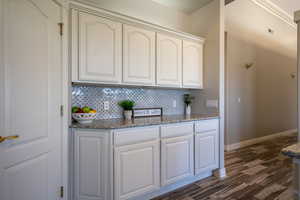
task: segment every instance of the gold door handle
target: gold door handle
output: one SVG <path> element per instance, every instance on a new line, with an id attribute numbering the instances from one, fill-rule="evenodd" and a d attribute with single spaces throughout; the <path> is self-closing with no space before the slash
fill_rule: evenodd
<path id="1" fill-rule="evenodd" d="M 12 136 L 2 137 L 0 135 L 0 143 L 1 143 L 7 140 L 14 140 L 19 138 L 19 136 L 17 135 Z"/>

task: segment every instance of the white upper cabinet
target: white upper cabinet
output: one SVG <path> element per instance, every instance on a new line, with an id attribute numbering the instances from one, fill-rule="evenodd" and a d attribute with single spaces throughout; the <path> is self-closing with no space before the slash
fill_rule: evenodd
<path id="1" fill-rule="evenodd" d="M 122 63 L 122 24 L 118 22 L 113 21 L 100 17 L 80 12 L 78 14 L 78 48 L 79 46 L 78 55 L 78 71 L 79 69 L 78 78 L 79 81 L 85 81 L 109 83 L 121 83 Z"/>
<path id="2" fill-rule="evenodd" d="M 127 84 L 144 85 L 155 85 L 155 32 L 127 25 L 123 25 L 123 82 Z"/>
<path id="3" fill-rule="evenodd" d="M 90 14 L 86 11 L 80 11 L 73 9 L 71 21 L 72 32 L 71 36 L 72 40 L 72 82 L 103 84 L 143 86 L 155 86 L 166 87 L 203 89 L 203 46 L 204 40 L 198 37 L 182 33 L 178 33 L 161 27 L 157 27 L 136 21 L 132 21 L 124 16 L 109 15 L 108 13 L 94 12 Z"/>
<path id="4" fill-rule="evenodd" d="M 157 62 L 157 84 L 161 86 L 167 86 L 180 87 L 182 83 L 182 40 L 178 39 L 174 37 L 168 36 L 161 34 L 157 34 L 157 58 L 156 56 Z"/>
<path id="5" fill-rule="evenodd" d="M 195 42 L 185 41 L 183 41 L 183 87 L 188 88 L 203 88 L 203 44 Z"/>

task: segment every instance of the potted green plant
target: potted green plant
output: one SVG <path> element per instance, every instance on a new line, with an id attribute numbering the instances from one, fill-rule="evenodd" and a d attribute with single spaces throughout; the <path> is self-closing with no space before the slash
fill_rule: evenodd
<path id="1" fill-rule="evenodd" d="M 186 116 L 187 115 L 191 115 L 191 104 L 194 99 L 194 97 L 189 94 L 184 94 L 185 111 Z"/>
<path id="2" fill-rule="evenodd" d="M 127 120 L 131 120 L 132 116 L 132 110 L 135 104 L 135 102 L 130 100 L 122 100 L 124 101 L 120 101 L 118 104 L 119 106 L 123 108 L 124 113 L 122 114 L 124 114 L 124 118 Z"/>

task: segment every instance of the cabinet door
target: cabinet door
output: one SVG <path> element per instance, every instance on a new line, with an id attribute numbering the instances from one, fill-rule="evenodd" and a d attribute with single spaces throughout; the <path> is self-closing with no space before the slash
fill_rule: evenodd
<path id="1" fill-rule="evenodd" d="M 190 88 L 203 88 L 203 45 L 199 43 L 186 41 L 183 41 L 183 87 Z"/>
<path id="2" fill-rule="evenodd" d="M 114 156 L 115 162 L 115 180 L 114 184 L 115 194 L 115 200 L 123 200 L 138 196 L 155 190 L 160 188 L 159 179 L 160 175 L 159 164 L 159 140 L 152 142 L 148 142 L 130 145 L 118 147 L 115 148 Z"/>
<path id="3" fill-rule="evenodd" d="M 109 144 L 107 136 L 103 133 L 92 133 L 84 131 L 76 131 L 75 142 L 75 189 L 74 191 L 76 200 L 106 200 L 110 198 L 109 177 L 109 163 L 110 163 L 108 147 Z"/>
<path id="4" fill-rule="evenodd" d="M 182 40 L 172 37 L 160 34 L 157 34 L 157 84 L 163 86 L 171 86 L 180 87 L 182 83 Z"/>
<path id="5" fill-rule="evenodd" d="M 193 176 L 194 170 L 194 158 L 193 135 L 189 135 L 191 136 L 187 136 L 165 139 L 162 140 L 161 151 L 161 182 L 163 186 L 173 183 L 189 176 Z"/>
<path id="6" fill-rule="evenodd" d="M 78 38 L 79 45 L 78 70 L 79 70 L 78 75 L 79 81 L 87 81 L 109 83 L 121 83 L 122 61 L 122 24 L 117 22 L 112 21 L 101 17 L 79 12 L 78 21 L 78 29 L 79 33 Z M 76 50 L 74 47 L 73 49 L 75 52 Z"/>
<path id="7" fill-rule="evenodd" d="M 200 173 L 205 172 L 209 170 L 213 170 L 217 168 L 218 166 L 219 161 L 218 156 L 219 155 L 218 150 L 218 131 L 216 130 L 214 131 L 205 132 L 201 133 L 197 133 L 195 139 L 195 171 L 196 175 Z"/>
<path id="8" fill-rule="evenodd" d="M 140 85 L 155 85 L 155 32 L 150 31 L 126 25 L 124 25 L 123 40 L 124 44 L 123 45 L 123 56 L 124 62 L 123 75 L 123 79 L 124 83 Z"/>

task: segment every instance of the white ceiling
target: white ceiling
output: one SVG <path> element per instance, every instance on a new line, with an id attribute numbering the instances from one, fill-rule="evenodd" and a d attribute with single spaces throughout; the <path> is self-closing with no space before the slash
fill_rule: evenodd
<path id="1" fill-rule="evenodd" d="M 279 18 L 262 8 L 256 4 L 251 0 L 236 0 L 226 6 L 225 13 L 226 19 L 225 23 L 227 32 L 230 34 L 235 35 L 241 38 L 257 45 L 287 54 L 291 56 L 295 55 L 297 48 L 297 30 Z M 275 31 L 273 34 L 268 33 L 269 28 Z M 281 0 L 284 1 L 293 1 L 291 0 Z M 282 1 L 280 0 L 273 0 L 276 1 Z"/>
<path id="2" fill-rule="evenodd" d="M 166 6 L 174 8 L 187 14 L 190 14 L 195 11 L 206 5 L 213 0 L 151 0 L 153 1 Z"/>

